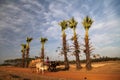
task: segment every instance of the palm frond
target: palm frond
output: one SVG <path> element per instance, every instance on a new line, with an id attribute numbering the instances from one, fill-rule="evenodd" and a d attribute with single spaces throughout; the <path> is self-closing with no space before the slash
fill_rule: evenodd
<path id="1" fill-rule="evenodd" d="M 26 44 L 21 44 L 22 48 L 26 48 Z"/>
<path id="2" fill-rule="evenodd" d="M 40 40 L 41 43 L 44 43 L 49 40 L 46 38 L 41 37 Z"/>
<path id="3" fill-rule="evenodd" d="M 76 27 L 78 23 L 74 18 L 73 16 L 68 22 L 69 23 L 69 27 L 72 28 L 76 28 Z"/>
<path id="4" fill-rule="evenodd" d="M 82 23 L 85 29 L 89 29 L 91 26 L 93 22 L 93 20 L 88 16 L 86 16 L 83 20 L 83 22 Z"/>
<path id="5" fill-rule="evenodd" d="M 62 21 L 59 23 L 58 23 L 60 26 L 62 30 L 62 31 L 66 29 L 68 26 L 67 21 L 64 20 Z"/>
<path id="6" fill-rule="evenodd" d="M 31 37 L 27 37 L 26 39 L 26 43 L 27 41 L 28 43 L 32 41 L 34 39 Z"/>

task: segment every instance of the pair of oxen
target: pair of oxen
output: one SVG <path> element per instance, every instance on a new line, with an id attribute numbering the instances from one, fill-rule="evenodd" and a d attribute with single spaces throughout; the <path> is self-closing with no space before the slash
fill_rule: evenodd
<path id="1" fill-rule="evenodd" d="M 32 60 L 30 63 L 30 67 L 33 68 L 33 66 L 36 67 L 36 72 L 38 73 L 42 72 L 43 75 L 45 70 L 46 72 L 47 70 L 52 72 L 57 70 L 56 67 L 57 66 L 59 66 L 59 63 L 55 61 L 51 61 L 48 63 L 43 62 L 43 60 L 41 59 L 34 59 L 36 60 Z"/>

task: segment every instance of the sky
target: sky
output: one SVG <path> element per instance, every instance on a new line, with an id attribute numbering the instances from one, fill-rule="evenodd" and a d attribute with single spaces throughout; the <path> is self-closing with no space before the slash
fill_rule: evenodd
<path id="1" fill-rule="evenodd" d="M 74 17 L 77 22 L 78 22 L 76 30 L 77 33 L 79 38 L 78 40 L 80 45 L 81 50 L 84 44 L 84 39 L 85 31 L 83 26 L 82 23 L 83 18 L 87 16 L 87 15 L 91 17 L 94 21 L 89 31 L 89 36 L 91 45 L 94 49 L 92 54 L 99 54 L 102 56 L 116 57 L 120 57 L 120 1 L 118 0 L 0 0 L 0 63 L 7 59 L 21 58 L 21 45 L 19 44 L 26 43 L 26 37 L 31 37 L 34 39 L 33 40 L 30 44 L 30 57 L 39 56 L 40 54 L 40 50 L 41 46 L 40 41 L 40 37 L 45 37 L 49 38 L 45 45 L 45 55 L 50 57 L 50 59 L 56 60 L 60 59 L 63 60 L 64 56 L 62 56 L 58 54 L 60 53 L 55 51 L 59 48 L 56 47 L 61 47 L 62 45 L 61 29 L 58 23 L 63 20 L 68 20 Z M 73 42 L 69 39 L 73 36 L 73 32 L 69 27 L 67 30 L 66 28 L 67 39 L 67 43 L 68 41 L 69 45 L 74 45 L 72 44 Z M 71 59 L 75 60 L 75 57 L 71 55 L 73 53 L 68 53 L 68 59 L 73 60 Z M 85 57 L 84 53 L 81 51 L 80 56 L 81 54 L 81 59 Z"/>

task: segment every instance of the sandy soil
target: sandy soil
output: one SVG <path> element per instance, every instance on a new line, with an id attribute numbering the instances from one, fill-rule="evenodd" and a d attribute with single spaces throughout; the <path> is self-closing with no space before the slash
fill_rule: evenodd
<path id="1" fill-rule="evenodd" d="M 70 65 L 70 70 L 68 71 L 64 71 L 50 72 L 46 71 L 44 75 L 40 73 L 39 74 L 28 68 L 20 68 L 8 66 L 1 66 L 0 69 L 0 80 L 120 80 L 120 61 L 110 61 L 108 62 L 104 62 L 94 63 L 92 64 L 93 68 L 92 70 L 88 71 L 85 69 L 85 64 L 82 64 L 82 68 L 83 67 L 81 70 L 77 70 L 75 69 L 75 65 Z M 59 66 L 56 68 L 60 68 L 58 69 L 65 67 L 63 66 Z"/>

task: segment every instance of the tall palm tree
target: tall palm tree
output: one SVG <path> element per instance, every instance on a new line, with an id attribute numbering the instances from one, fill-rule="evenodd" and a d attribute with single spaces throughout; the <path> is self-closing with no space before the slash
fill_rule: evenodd
<path id="1" fill-rule="evenodd" d="M 73 28 L 73 35 L 72 39 L 74 42 L 75 51 L 74 51 L 76 59 L 76 69 L 81 69 L 83 67 L 81 67 L 79 55 L 80 51 L 80 47 L 78 43 L 78 39 L 77 41 L 78 37 L 77 39 L 76 29 L 78 22 L 74 20 L 76 19 L 72 18 L 68 21 L 69 25 L 69 26 L 72 30 Z"/>
<path id="2" fill-rule="evenodd" d="M 92 69 L 90 55 L 90 49 L 89 40 L 89 36 L 88 31 L 91 26 L 93 22 L 93 20 L 88 16 L 86 16 L 83 21 L 82 23 L 84 27 L 85 31 L 85 39 L 84 37 L 85 43 L 85 50 L 84 51 L 86 55 L 86 67 L 88 70 Z"/>
<path id="3" fill-rule="evenodd" d="M 67 47 L 66 36 L 65 29 L 66 29 L 68 25 L 67 26 L 67 21 L 64 20 L 59 23 L 59 24 L 61 28 L 62 34 L 62 49 L 63 51 L 62 52 L 64 56 L 64 58 L 65 70 L 69 70 L 69 62 L 67 56 Z"/>
<path id="4" fill-rule="evenodd" d="M 22 48 L 21 50 L 22 54 L 22 67 L 25 67 L 25 54 L 26 48 L 26 44 L 21 44 Z"/>
<path id="5" fill-rule="evenodd" d="M 26 67 L 28 67 L 29 62 L 28 61 L 30 48 L 30 42 L 34 39 L 30 37 L 27 37 L 26 40 L 27 44 L 26 45 Z"/>
<path id="6" fill-rule="evenodd" d="M 49 40 L 46 38 L 41 37 L 40 41 L 42 45 L 41 50 L 41 56 L 40 56 L 43 60 L 44 62 L 44 44 Z"/>

